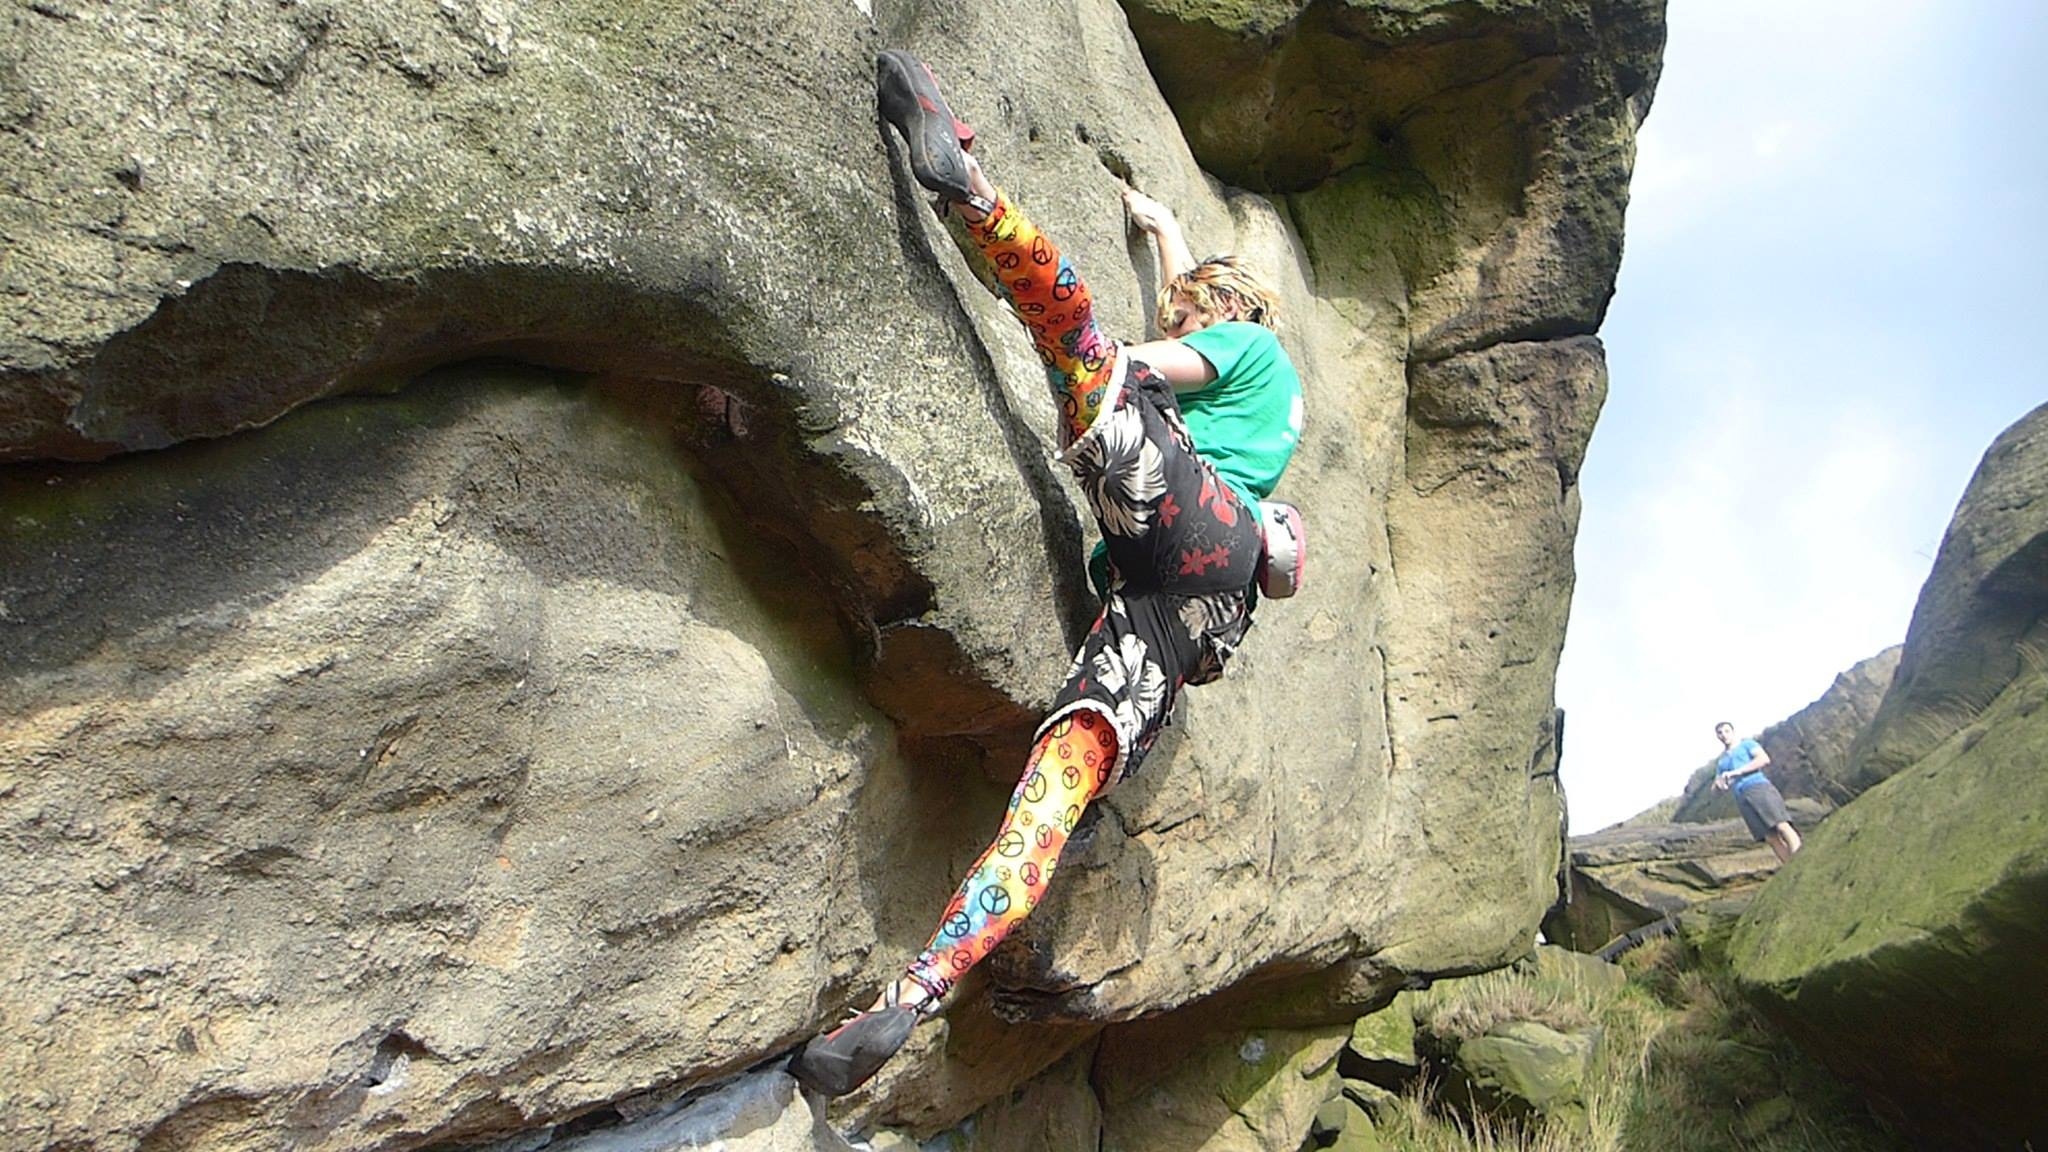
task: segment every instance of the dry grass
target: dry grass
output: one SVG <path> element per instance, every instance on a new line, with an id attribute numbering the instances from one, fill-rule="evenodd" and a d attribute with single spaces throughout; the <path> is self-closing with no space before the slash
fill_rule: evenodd
<path id="1" fill-rule="evenodd" d="M 1398 1113 L 1381 1124 L 1378 1130 L 1388 1147 L 1406 1152 L 1601 1152 L 1614 1148 L 1611 1144 L 1588 1143 L 1588 1135 L 1549 1125 L 1533 1130 L 1517 1124 L 1490 1120 L 1484 1117 L 1464 1118 L 1441 1108 L 1427 1084 L 1402 1096 Z"/>
<path id="2" fill-rule="evenodd" d="M 1645 1045 L 1622 1133 L 1624 1148 L 1698 1152 L 1892 1152 L 1905 1146 L 1870 1118 L 1855 1094 L 1799 1053 L 1747 1005 L 1719 975 L 1683 967 L 1681 947 L 1669 939 L 1639 963 L 1642 974 L 1631 979 L 1660 991 L 1666 1020 Z M 1790 1119 L 1767 1132 L 1745 1130 L 1747 1111 L 1776 1097 L 1790 1102 Z"/>
<path id="3" fill-rule="evenodd" d="M 1573 972 L 1560 979 L 1554 976 L 1506 969 L 1470 978 L 1441 983 L 1419 996 L 1415 1010 L 1418 1030 L 1443 1038 L 1461 1040 L 1482 1035 L 1498 1024 L 1516 1020 L 1536 1021 L 1561 1032 L 1582 1029 L 1598 1021 L 1612 995 L 1591 988 Z"/>

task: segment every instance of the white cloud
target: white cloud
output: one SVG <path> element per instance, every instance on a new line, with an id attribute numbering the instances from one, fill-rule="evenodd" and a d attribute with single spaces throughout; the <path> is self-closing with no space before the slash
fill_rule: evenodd
<path id="1" fill-rule="evenodd" d="M 1764 126 L 1752 134 L 1751 143 L 1753 154 L 1760 159 L 1769 159 L 1784 153 L 1789 145 L 1802 133 L 1802 126 L 1795 121 L 1782 120 Z"/>
<path id="2" fill-rule="evenodd" d="M 1627 233 L 1632 244 L 1653 244 L 1698 226 L 1733 198 L 1763 182 L 1782 179 L 1784 165 L 1817 162 L 1849 132 L 1866 125 L 1877 94 L 1902 84 L 1912 53 L 1922 44 L 1933 22 L 1953 15 L 1929 0 L 1695 0 L 1671 4 L 1663 74 L 1650 115 L 1640 134 Z"/>

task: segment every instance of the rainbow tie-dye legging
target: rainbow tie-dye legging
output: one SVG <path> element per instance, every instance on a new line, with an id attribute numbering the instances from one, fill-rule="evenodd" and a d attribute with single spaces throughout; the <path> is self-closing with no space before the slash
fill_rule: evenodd
<path id="1" fill-rule="evenodd" d="M 946 907 L 939 927 L 907 972 L 937 1001 L 974 964 L 991 953 L 1039 903 L 1056 869 L 1058 857 L 1089 802 L 1105 788 L 1116 761 L 1117 736 L 1108 718 L 1086 709 L 1064 717 L 1047 730 L 1035 746 L 995 838 Z"/>
<path id="2" fill-rule="evenodd" d="M 1058 856 L 1088 803 L 1106 787 L 1117 762 L 1117 735 L 1108 718 L 1083 710 L 1060 720 L 1034 746 L 998 833 L 947 906 L 936 931 L 907 973 L 936 999 L 943 996 L 960 976 L 994 949 L 1037 906 L 1057 866 Z M 1029 218 L 998 191 L 994 212 L 965 230 L 1026 327 L 1046 369 L 1061 415 L 1061 445 L 1070 445 L 1088 429 L 1100 413 L 1118 349 L 1096 324 L 1091 293 L 1068 261 Z"/>
<path id="3" fill-rule="evenodd" d="M 998 191 L 995 209 L 982 221 L 967 228 L 970 239 L 980 251 L 1026 327 L 1047 370 L 1062 416 L 1062 448 L 1079 438 L 1099 415 L 1118 349 L 1096 324 L 1091 293 L 1068 261 L 1028 217 Z"/>

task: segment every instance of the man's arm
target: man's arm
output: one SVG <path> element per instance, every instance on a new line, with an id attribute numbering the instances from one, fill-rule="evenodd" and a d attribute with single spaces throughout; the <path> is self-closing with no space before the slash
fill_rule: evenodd
<path id="1" fill-rule="evenodd" d="M 1124 205 L 1133 224 L 1153 237 L 1156 246 L 1160 282 L 1163 286 L 1195 264 L 1181 228 L 1170 209 L 1152 198 L 1126 185 L 1123 192 Z"/>
<path id="2" fill-rule="evenodd" d="M 1725 790 L 1733 781 L 1751 773 L 1760 771 L 1772 762 L 1760 744 L 1751 742 L 1750 747 L 1754 752 L 1743 763 L 1733 766 L 1726 771 L 1717 773 L 1715 784 L 1716 788 Z"/>

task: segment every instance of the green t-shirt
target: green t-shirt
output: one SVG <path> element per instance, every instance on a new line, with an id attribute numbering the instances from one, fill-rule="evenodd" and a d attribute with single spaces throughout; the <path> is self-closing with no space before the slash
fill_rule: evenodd
<path id="1" fill-rule="evenodd" d="M 1198 452 L 1215 465 L 1219 474 L 1256 514 L 1256 502 L 1271 495 L 1299 443 L 1304 411 L 1303 389 L 1297 372 L 1271 329 L 1251 322 L 1225 321 L 1188 334 L 1180 340 L 1204 357 L 1217 373 L 1216 379 L 1196 390 L 1177 393 L 1182 415 Z"/>
<path id="2" fill-rule="evenodd" d="M 1303 390 L 1297 373 L 1272 330 L 1250 322 L 1224 321 L 1180 338 L 1213 366 L 1218 377 L 1197 390 L 1176 392 L 1185 424 L 1199 454 L 1210 461 L 1256 518 L 1257 502 L 1272 494 L 1299 441 L 1304 411 Z M 1107 548 L 1099 541 L 1090 556 L 1089 573 L 1098 595 L 1108 594 Z"/>

